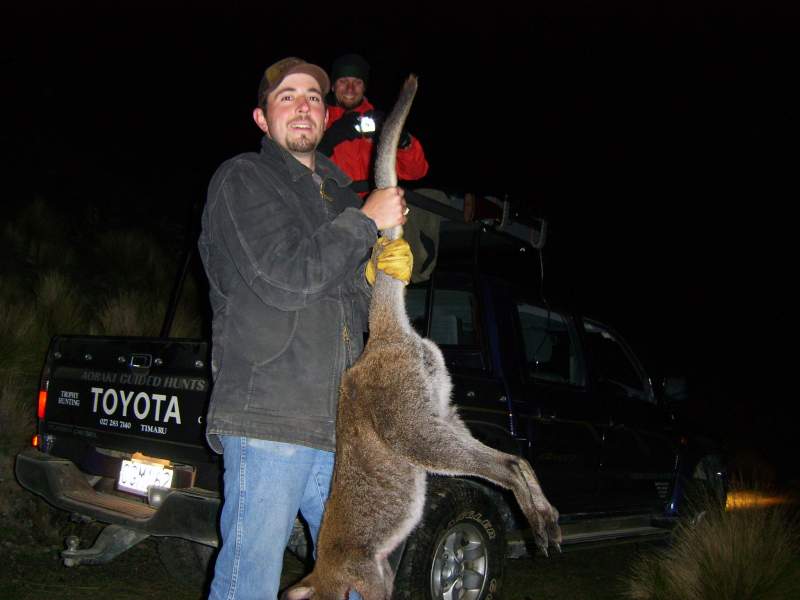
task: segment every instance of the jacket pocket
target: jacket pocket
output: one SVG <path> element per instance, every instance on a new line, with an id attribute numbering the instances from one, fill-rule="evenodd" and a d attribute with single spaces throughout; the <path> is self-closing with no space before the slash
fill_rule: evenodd
<path id="1" fill-rule="evenodd" d="M 253 366 L 247 402 L 247 410 L 295 418 L 331 419 L 335 417 L 336 394 L 342 369 L 341 310 L 338 303 L 328 300 L 322 300 L 313 308 L 300 311 L 289 343 L 277 359 Z"/>
<path id="2" fill-rule="evenodd" d="M 229 317 L 228 338 L 227 346 L 231 347 L 234 353 L 242 357 L 247 364 L 258 366 L 262 366 L 279 359 L 290 347 L 297 328 L 299 319 L 297 311 L 283 311 L 265 304 L 254 294 L 250 293 L 239 299 L 237 311 Z"/>

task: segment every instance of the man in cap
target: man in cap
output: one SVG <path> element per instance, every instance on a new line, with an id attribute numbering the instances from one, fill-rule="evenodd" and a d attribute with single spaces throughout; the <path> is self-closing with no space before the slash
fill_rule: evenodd
<path id="1" fill-rule="evenodd" d="M 329 109 L 329 117 L 327 129 L 318 150 L 328 156 L 353 180 L 351 187 L 364 198 L 372 187 L 372 171 L 376 139 L 379 134 L 385 115 L 371 104 L 364 95 L 369 78 L 369 65 L 364 58 L 356 54 L 348 54 L 339 57 L 333 62 L 332 73 L 333 82 L 331 90 L 335 103 Z M 428 170 L 428 164 L 419 140 L 404 130 L 398 146 L 397 167 L 398 180 L 416 180 L 425 176 Z"/>
<path id="2" fill-rule="evenodd" d="M 285 548 L 298 510 L 303 514 L 316 541 L 332 474 L 336 409 L 340 377 L 361 353 L 371 289 L 365 279 L 365 266 L 379 230 L 404 223 L 405 201 L 399 187 L 372 192 L 364 203 L 346 186 L 349 180 L 330 160 L 315 151 L 327 121 L 324 93 L 329 87 L 328 77 L 322 68 L 291 56 L 272 65 L 264 72 L 252 118 L 264 134 L 259 153 L 244 153 L 222 164 L 211 181 L 198 245 L 208 278 L 212 312 L 212 375 L 214 384 L 207 420 L 207 438 L 213 450 L 224 455 L 224 500 L 220 521 L 222 542 L 210 591 L 211 600 L 276 598 Z M 411 259 L 407 244 L 392 242 L 389 255 L 378 258 L 376 267 L 405 282 L 410 277 Z"/>

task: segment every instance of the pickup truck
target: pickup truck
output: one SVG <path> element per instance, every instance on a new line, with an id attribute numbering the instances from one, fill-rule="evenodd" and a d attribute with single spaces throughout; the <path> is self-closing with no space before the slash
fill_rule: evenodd
<path id="1" fill-rule="evenodd" d="M 691 488 L 705 488 L 723 502 L 726 493 L 724 464 L 714 446 L 684 434 L 667 398 L 654 386 L 634 352 L 617 331 L 601 321 L 549 303 L 541 294 L 539 268 L 547 230 L 545 220 L 515 220 L 507 202 L 431 192 L 406 194 L 418 218 L 405 228 L 416 256 L 414 276 L 407 292 L 407 309 L 414 327 L 441 347 L 454 382 L 454 399 L 473 434 L 485 443 L 530 460 L 550 501 L 559 509 L 565 545 L 663 535 L 685 507 Z M 66 566 L 107 562 L 150 535 L 175 540 L 192 549 L 188 558 L 201 574 L 218 543 L 217 518 L 221 500 L 221 458 L 206 448 L 204 418 L 211 385 L 208 341 L 189 339 L 56 336 L 49 346 L 38 398 L 38 429 L 33 447 L 17 456 L 16 475 L 24 487 L 77 517 L 107 524 L 92 547 L 82 549 L 77 538 L 68 539 L 62 555 Z M 523 556 L 532 546 L 513 498 L 485 482 L 471 479 L 432 478 L 423 521 L 396 556 L 396 597 L 446 599 L 458 591 L 476 600 L 500 594 L 506 557 Z M 289 545 L 302 556 L 305 540 L 298 522 Z M 172 562 L 182 554 L 166 552 Z"/>

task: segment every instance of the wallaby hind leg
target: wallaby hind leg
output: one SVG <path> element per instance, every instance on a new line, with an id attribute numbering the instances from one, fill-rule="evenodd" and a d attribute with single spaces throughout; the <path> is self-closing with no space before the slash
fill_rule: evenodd
<path id="1" fill-rule="evenodd" d="M 547 541 L 560 551 L 561 533 L 558 523 L 559 514 L 556 508 L 552 506 L 546 498 L 531 466 L 527 460 L 513 455 L 506 455 L 513 464 L 513 469 L 518 469 L 527 486 L 532 502 L 537 513 L 543 517 L 538 523 L 544 527 L 544 531 L 537 531 L 537 539 L 540 549 L 547 555 Z M 512 488 L 521 507 L 525 510 L 524 504 L 520 497 L 524 492 L 518 493 L 516 488 Z M 525 515 L 530 519 L 529 512 Z M 531 527 L 535 526 L 531 520 Z"/>
<path id="2" fill-rule="evenodd" d="M 474 439 L 450 402 L 451 387 L 444 359 L 440 349 L 430 340 L 422 339 L 423 351 L 431 379 L 438 384 L 433 387 L 434 397 L 439 406 L 449 406 L 448 417 L 434 419 L 446 430 L 450 431 L 445 450 L 450 449 L 458 456 L 459 451 L 472 453 L 474 462 L 469 473 L 459 473 L 455 471 L 456 461 L 446 464 L 453 457 L 443 459 L 444 467 L 436 472 L 452 474 L 471 474 L 488 479 L 514 492 L 516 499 L 529 521 L 545 554 L 548 541 L 560 549 L 561 534 L 558 525 L 558 512 L 547 500 L 530 464 L 525 460 L 516 456 L 503 453 L 487 446 Z M 461 448 L 455 440 L 462 441 Z M 506 468 L 509 476 L 504 478 Z M 441 435 L 440 431 L 434 435 Z"/>
<path id="3" fill-rule="evenodd" d="M 546 555 L 549 543 L 558 546 L 561 541 L 557 510 L 547 500 L 529 463 L 522 458 L 495 450 L 474 439 L 459 418 L 453 414 L 453 420 L 447 423 L 437 417 L 427 423 L 425 427 L 414 430 L 414 439 L 406 439 L 399 427 L 383 432 L 392 448 L 406 459 L 430 472 L 447 475 L 475 476 L 483 478 L 511 490 L 531 525 L 538 545 Z"/>

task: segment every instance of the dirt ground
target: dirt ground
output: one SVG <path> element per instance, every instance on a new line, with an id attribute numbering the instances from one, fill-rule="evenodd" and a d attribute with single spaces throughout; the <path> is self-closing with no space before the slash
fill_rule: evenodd
<path id="1" fill-rule="evenodd" d="M 200 600 L 206 596 L 201 586 L 177 581 L 166 572 L 158 557 L 155 540 L 148 539 L 107 565 L 70 568 L 63 567 L 58 556 L 62 546 L 49 545 L 41 546 L 19 545 L 12 540 L 0 540 L 0 554 L 3 558 L 0 568 L 0 598 L 11 600 L 38 600 L 42 598 L 62 600 Z M 622 585 L 620 581 L 630 563 L 638 553 L 652 551 L 652 546 L 628 544 L 566 553 L 549 559 L 543 557 L 508 560 L 503 597 L 508 600 L 603 600 L 621 597 Z M 284 565 L 283 584 L 288 585 L 303 576 L 303 565 L 288 553 Z"/>

